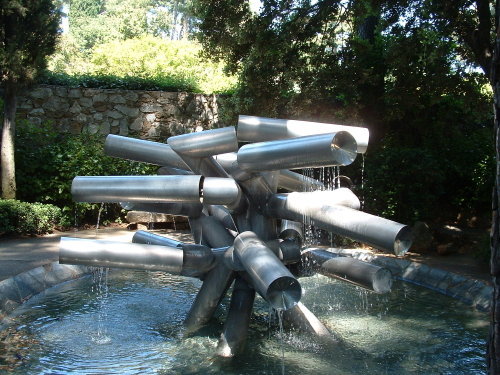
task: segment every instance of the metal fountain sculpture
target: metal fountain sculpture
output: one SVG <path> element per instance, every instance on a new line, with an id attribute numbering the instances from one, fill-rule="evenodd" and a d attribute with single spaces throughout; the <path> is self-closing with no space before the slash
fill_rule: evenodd
<path id="1" fill-rule="evenodd" d="M 116 202 L 128 209 L 188 216 L 195 244 L 185 243 L 144 231 L 137 231 L 131 243 L 69 238 L 61 238 L 60 263 L 165 271 L 174 274 L 198 278 L 204 281 L 184 321 L 186 334 L 192 334 L 208 323 L 225 294 L 233 284 L 230 305 L 217 350 L 218 355 L 230 357 L 241 352 L 245 342 L 256 292 L 274 308 L 284 311 L 284 317 L 297 327 L 322 338 L 332 337 L 326 327 L 300 302 L 302 291 L 296 275 L 300 275 L 300 264 L 305 260 L 313 264 L 316 272 L 342 279 L 379 293 L 390 292 L 392 277 L 387 269 L 317 248 L 303 248 L 302 223 L 309 220 L 314 226 L 399 255 L 405 254 L 411 244 L 411 231 L 407 226 L 360 211 L 360 201 L 347 187 L 324 192 L 322 182 L 289 170 L 303 168 L 347 165 L 353 162 L 357 154 L 367 151 L 369 129 L 321 123 L 240 116 L 237 126 L 185 134 L 168 138 L 166 144 L 112 135 L 107 136 L 104 151 L 111 156 L 160 165 L 157 176 L 81 176 L 73 179 L 72 196 L 77 202 Z M 240 148 L 237 142 L 249 142 Z"/>

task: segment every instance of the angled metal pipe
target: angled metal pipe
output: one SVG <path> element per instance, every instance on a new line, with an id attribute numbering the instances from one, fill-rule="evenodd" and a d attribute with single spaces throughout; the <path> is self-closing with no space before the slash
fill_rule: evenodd
<path id="1" fill-rule="evenodd" d="M 326 204 L 318 208 L 311 209 L 308 201 L 298 199 L 292 200 L 288 196 L 294 194 L 298 197 L 302 194 L 316 194 L 314 193 L 275 194 L 268 202 L 266 214 L 276 217 L 303 222 L 309 220 L 315 226 L 372 246 L 385 251 L 392 252 L 399 256 L 405 254 L 411 245 L 411 229 L 405 225 L 337 204 Z"/>
<path id="2" fill-rule="evenodd" d="M 373 264 L 361 261 L 357 259 L 337 255 L 322 249 L 306 249 L 303 255 L 306 259 L 310 260 L 313 265 L 313 269 L 317 272 L 326 276 L 337 278 L 373 291 L 380 294 L 391 292 L 392 282 L 392 273 L 386 268 L 380 267 Z"/>
<path id="3" fill-rule="evenodd" d="M 289 191 L 294 191 L 303 192 L 320 190 L 324 189 L 324 184 L 320 181 L 314 179 L 292 171 L 286 170 L 280 170 L 279 182 L 278 183 L 279 187 L 285 189 Z"/>
<path id="4" fill-rule="evenodd" d="M 287 210 L 291 210 L 305 217 L 310 216 L 325 206 L 334 205 L 339 205 L 351 208 L 357 210 L 360 208 L 360 202 L 357 196 L 350 190 L 346 188 L 340 188 L 330 191 L 298 192 L 275 194 L 268 203 L 267 207 L 269 210 L 271 201 L 277 207 L 287 208 Z M 303 222 L 303 217 L 299 220 L 294 221 Z M 282 217 L 278 215 L 274 217 Z"/>
<path id="5" fill-rule="evenodd" d="M 369 132 L 368 128 L 306 121 L 277 119 L 251 116 L 240 115 L 238 121 L 237 132 L 238 140 L 248 142 L 258 142 L 289 138 L 301 137 L 309 135 L 318 134 L 332 133 L 340 131 L 347 131 L 352 134 L 356 141 L 358 153 L 365 153 L 368 145 L 369 137 Z"/>
<path id="6" fill-rule="evenodd" d="M 237 183 L 233 179 L 205 177 L 197 175 L 190 176 L 79 176 L 74 179 L 72 185 L 72 190 L 73 199 L 78 202 L 172 202 L 197 204 L 201 199 L 205 203 L 210 204 L 237 205 L 241 200 L 241 191 Z"/>
<path id="7" fill-rule="evenodd" d="M 290 309 L 283 312 L 283 318 L 294 328 L 310 334 L 315 336 L 323 340 L 335 341 L 334 337 L 328 329 L 302 302 L 298 302 L 294 307 Z"/>
<path id="8" fill-rule="evenodd" d="M 303 224 L 300 222 L 289 220 L 283 219 L 281 221 L 281 225 L 279 234 L 279 238 L 284 239 L 289 239 L 296 240 L 300 243 L 304 242 L 303 241 Z"/>
<path id="9" fill-rule="evenodd" d="M 236 226 L 236 224 L 229 210 L 223 206 L 219 205 L 211 205 L 207 207 L 210 216 L 214 217 L 220 221 L 225 227 L 226 228 L 235 232 L 239 231 L 238 230 Z"/>
<path id="10" fill-rule="evenodd" d="M 219 154 L 233 152 L 238 150 L 238 141 L 236 135 L 236 131 L 235 127 L 227 127 L 223 128 L 214 129 L 168 137 L 167 141 L 168 143 L 176 153 L 185 155 L 190 157 L 199 158 L 207 157 Z"/>
<path id="11" fill-rule="evenodd" d="M 177 248 L 165 246 L 149 245 L 99 240 L 81 239 L 62 237 L 60 243 L 59 262 L 62 264 L 78 264 L 90 266 L 96 266 L 116 268 L 123 268 L 163 271 L 175 274 L 181 274 L 183 268 L 184 254 Z"/>
<path id="12" fill-rule="evenodd" d="M 244 348 L 248 332 L 253 305 L 255 297 L 255 290 L 249 287 L 247 283 L 240 278 L 236 278 L 233 289 L 228 313 L 224 325 L 223 331 L 219 340 L 217 348 L 217 355 L 224 357 L 233 357 L 241 353 Z"/>
<path id="13" fill-rule="evenodd" d="M 168 144 L 166 144 L 127 137 L 115 135 L 108 135 L 104 145 L 104 151 L 106 155 L 119 158 L 153 164 L 163 166 L 168 166 L 183 169 L 189 169 L 185 162 L 177 155 Z"/>
<path id="14" fill-rule="evenodd" d="M 203 239 L 210 247 L 215 248 L 219 248 L 232 245 L 234 240 L 234 238 L 230 233 L 225 227 L 221 221 L 216 218 L 212 216 L 202 216 L 200 218 L 201 230 Z"/>
<path id="15" fill-rule="evenodd" d="M 255 233 L 249 231 L 242 233 L 235 238 L 234 245 L 235 251 L 242 264 L 250 277 L 255 288 L 274 308 L 286 310 L 295 306 L 300 299 L 302 292 L 300 284 L 297 280 L 280 261 L 272 251 L 259 239 Z"/>
<path id="16" fill-rule="evenodd" d="M 147 212 L 168 214 L 177 216 L 196 217 L 200 216 L 204 206 L 200 203 L 156 203 L 134 202 L 120 202 L 121 207 L 127 210 L 143 211 Z"/>
<path id="17" fill-rule="evenodd" d="M 208 322 L 212 317 L 217 307 L 234 279 L 235 275 L 233 271 L 227 267 L 222 257 L 216 259 L 215 267 L 208 272 L 205 276 L 201 287 L 189 311 L 184 324 L 186 330 L 186 334 L 190 334 L 196 331 Z M 213 217 L 206 216 L 202 216 L 195 220 L 199 226 L 202 237 L 212 248 L 219 248 L 233 245 L 234 237 L 228 232 L 220 221 Z"/>
<path id="18" fill-rule="evenodd" d="M 132 238 L 132 243 L 144 244 L 148 244 L 161 246 L 165 246 L 177 248 L 182 248 L 183 242 L 178 241 L 167 237 L 155 234 L 150 232 L 140 230 L 135 232 L 134 236 Z"/>
<path id="19" fill-rule="evenodd" d="M 353 137 L 347 132 L 340 131 L 332 134 L 325 134 L 279 140 L 249 144 L 241 147 L 237 154 L 238 164 L 241 169 L 249 171 L 269 171 L 287 169 L 293 169 L 313 167 L 349 165 L 356 159 L 356 143 Z"/>
<path id="20" fill-rule="evenodd" d="M 160 167 L 157 171 L 157 175 L 191 175 L 195 174 L 193 172 L 189 170 L 171 167 L 167 166 L 162 166 L 164 167 Z"/>
<path id="21" fill-rule="evenodd" d="M 169 202 L 200 203 L 201 176 L 192 175 L 194 176 L 88 176 L 79 176 L 74 178 L 71 191 L 74 200 L 78 202 Z"/>

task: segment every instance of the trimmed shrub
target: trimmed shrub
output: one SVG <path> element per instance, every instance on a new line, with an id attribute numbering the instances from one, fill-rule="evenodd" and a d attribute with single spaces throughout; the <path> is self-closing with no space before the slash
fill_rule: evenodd
<path id="1" fill-rule="evenodd" d="M 29 203 L 16 200 L 0 200 L 0 234 L 13 234 L 30 235 L 43 234 L 51 232 L 61 219 L 61 211 L 58 207 L 49 204 L 33 203 Z"/>

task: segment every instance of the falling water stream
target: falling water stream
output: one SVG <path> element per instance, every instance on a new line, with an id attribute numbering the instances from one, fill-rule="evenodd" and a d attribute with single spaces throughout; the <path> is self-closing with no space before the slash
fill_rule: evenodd
<path id="1" fill-rule="evenodd" d="M 102 303 L 102 294 L 96 291 L 91 277 L 71 281 L 52 288 L 32 298 L 12 315 L 13 322 L 8 328 L 19 341 L 19 348 L 8 361 L 0 356 L 0 374 L 8 364 L 9 374 L 215 374 L 287 374 L 316 375 L 392 374 L 396 375 L 417 374 L 471 375 L 486 373 L 485 351 L 488 328 L 488 315 L 474 310 L 455 300 L 412 285 L 396 282 L 392 293 L 382 296 L 363 291 L 356 287 L 318 275 L 300 279 L 305 292 L 302 301 L 335 335 L 336 343 L 322 342 L 284 326 L 281 332 L 279 322 L 270 322 L 269 306 L 258 296 L 251 323 L 246 349 L 240 357 L 232 360 L 218 358 L 214 353 L 229 304 L 228 297 L 224 300 L 214 319 L 194 337 L 183 337 L 183 321 L 201 284 L 199 280 L 156 272 L 134 271 L 110 271 L 107 276 L 106 305 Z M 100 324 L 105 340 L 96 340 L 96 320 L 101 319 Z"/>

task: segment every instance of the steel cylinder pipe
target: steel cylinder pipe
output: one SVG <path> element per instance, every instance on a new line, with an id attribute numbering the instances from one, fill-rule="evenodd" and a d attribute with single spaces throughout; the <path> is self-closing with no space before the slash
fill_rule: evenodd
<path id="1" fill-rule="evenodd" d="M 268 201 L 267 210 L 268 215 L 275 216 L 291 220 L 300 221 L 310 220 L 311 224 L 317 227 L 367 244 L 379 249 L 393 253 L 399 256 L 405 254 L 411 245 L 412 239 L 411 230 L 408 226 L 347 207 L 340 205 L 330 205 L 326 204 L 316 209 L 309 209 L 309 202 L 296 200 L 293 204 L 289 204 L 287 194 L 276 194 Z M 294 194 L 306 194 L 304 193 L 291 193 Z"/>
<path id="2" fill-rule="evenodd" d="M 237 151 L 238 147 L 238 144 L 235 127 L 226 127 L 223 128 L 201 131 L 169 137 L 167 140 L 168 143 L 176 153 L 197 158 L 205 157 Z"/>
<path id="3" fill-rule="evenodd" d="M 324 184 L 320 181 L 289 170 L 280 170 L 280 174 L 279 179 L 278 186 L 289 191 L 306 192 L 314 191 L 324 189 Z"/>
<path id="4" fill-rule="evenodd" d="M 162 246 L 99 240 L 81 239 L 62 237 L 60 243 L 59 262 L 63 264 L 78 264 L 90 266 L 95 266 L 117 268 L 124 268 L 163 271 L 175 274 L 181 274 L 183 265 L 184 256 L 182 251 L 175 247 Z"/>
<path id="5" fill-rule="evenodd" d="M 150 232 L 140 230 L 136 231 L 132 238 L 132 243 L 145 244 L 173 247 L 176 248 L 182 248 L 183 242 L 178 241 L 167 237 L 155 234 Z"/>
<path id="6" fill-rule="evenodd" d="M 72 195 L 74 200 L 78 202 L 174 202 L 197 204 L 202 200 L 204 203 L 211 204 L 234 205 L 241 201 L 241 192 L 237 183 L 231 179 L 210 177 L 204 178 L 198 175 L 186 176 L 85 176 L 75 177 L 72 184 Z"/>
<path id="7" fill-rule="evenodd" d="M 341 132 L 325 134 L 250 144 L 241 147 L 237 154 L 238 164 L 241 169 L 252 171 L 271 171 L 275 170 L 330 166 L 343 166 L 351 164 L 356 159 L 356 143 L 353 137 L 347 132 Z"/>
<path id="8" fill-rule="evenodd" d="M 108 135 L 105 142 L 104 149 L 106 155 L 119 158 L 153 164 L 163 166 L 168 166 L 183 169 L 188 169 L 187 165 L 171 147 L 167 144 L 138 139 L 116 135 Z"/>
<path id="9" fill-rule="evenodd" d="M 178 216 L 195 217 L 200 216 L 204 206 L 200 203 L 157 203 L 135 202 L 120 202 L 121 207 L 127 210 L 142 211 L 154 213 L 160 213 Z"/>
<path id="10" fill-rule="evenodd" d="M 305 121 L 279 119 L 240 115 L 238 120 L 237 133 L 239 141 L 252 142 L 258 142 L 307 136 L 307 135 L 333 133 L 340 131 L 347 131 L 353 136 L 356 142 L 356 149 L 357 153 L 365 153 L 369 142 L 369 130 L 363 127 L 349 126 L 325 123 Z"/>
<path id="11" fill-rule="evenodd" d="M 392 282 L 392 273 L 386 268 L 380 267 L 376 265 L 358 260 L 350 257 L 343 257 L 322 249 L 306 249 L 303 256 L 312 262 L 313 268 L 317 272 L 326 276 L 337 278 L 362 287 L 373 291 L 380 294 L 391 292 Z"/>
<path id="12" fill-rule="evenodd" d="M 248 231 L 237 236 L 234 242 L 234 248 L 237 255 L 252 281 L 255 288 L 274 308 L 286 310 L 291 308 L 299 302 L 302 292 L 301 287 L 298 281 L 267 246 L 259 239 L 255 233 Z"/>

